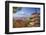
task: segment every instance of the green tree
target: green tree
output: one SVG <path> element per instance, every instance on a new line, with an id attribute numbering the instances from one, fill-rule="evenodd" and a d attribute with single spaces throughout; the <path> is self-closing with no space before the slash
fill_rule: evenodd
<path id="1" fill-rule="evenodd" d="M 21 7 L 13 7 L 13 13 L 17 13 L 16 12 L 21 10 Z"/>

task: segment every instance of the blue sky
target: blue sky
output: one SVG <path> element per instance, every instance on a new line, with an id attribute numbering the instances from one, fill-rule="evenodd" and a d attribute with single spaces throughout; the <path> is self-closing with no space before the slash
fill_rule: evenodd
<path id="1" fill-rule="evenodd" d="M 22 17 L 27 16 L 31 16 L 34 11 L 35 13 L 37 9 L 38 14 L 40 12 L 40 8 L 36 8 L 26 7 L 22 7 L 22 9 L 21 10 L 17 10 L 17 12 L 12 14 L 14 15 L 12 16 L 17 17 Z"/>

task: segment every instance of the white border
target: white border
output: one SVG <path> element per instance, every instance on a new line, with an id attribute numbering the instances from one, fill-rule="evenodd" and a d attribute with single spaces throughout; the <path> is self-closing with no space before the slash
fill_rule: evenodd
<path id="1" fill-rule="evenodd" d="M 34 31 L 43 30 L 43 5 L 39 5 L 31 4 L 24 4 L 14 3 L 10 3 L 9 6 L 9 32 L 16 32 L 27 31 Z M 40 8 L 40 19 L 41 23 L 40 21 L 40 27 L 36 27 L 24 28 L 13 28 L 13 23 L 12 25 L 13 21 L 12 22 L 13 18 L 13 8 L 11 7 L 31 7 Z"/>

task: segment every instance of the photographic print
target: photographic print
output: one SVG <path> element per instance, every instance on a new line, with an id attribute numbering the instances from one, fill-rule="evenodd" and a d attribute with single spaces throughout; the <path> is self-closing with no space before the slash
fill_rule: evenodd
<path id="1" fill-rule="evenodd" d="M 17 28 L 26 27 L 40 27 L 40 8 L 27 7 L 13 7 L 13 28 Z"/>
<path id="2" fill-rule="evenodd" d="M 11 1 L 6 1 L 5 4 L 5 32 L 6 34 L 10 34 L 23 33 L 30 33 L 33 32 L 31 33 L 36 32 L 44 32 L 45 30 L 45 4 L 43 3 L 30 2 L 23 2 Z"/>

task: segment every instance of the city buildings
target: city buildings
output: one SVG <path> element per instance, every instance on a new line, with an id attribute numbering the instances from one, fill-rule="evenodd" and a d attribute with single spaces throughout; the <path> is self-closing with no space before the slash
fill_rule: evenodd
<path id="1" fill-rule="evenodd" d="M 27 18 L 21 17 L 21 19 L 18 19 L 13 22 L 13 28 L 17 28 L 24 27 L 40 27 L 40 13 L 35 12 L 34 14 L 33 12 L 31 16 Z M 22 21 L 22 19 L 23 19 L 23 20 Z M 25 19 L 26 19 L 26 20 L 25 21 Z"/>
<path id="2" fill-rule="evenodd" d="M 31 18 L 30 16 L 30 21 L 28 25 L 30 27 L 39 27 L 40 25 L 40 13 L 35 12 L 34 14 L 33 12 Z"/>

